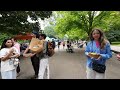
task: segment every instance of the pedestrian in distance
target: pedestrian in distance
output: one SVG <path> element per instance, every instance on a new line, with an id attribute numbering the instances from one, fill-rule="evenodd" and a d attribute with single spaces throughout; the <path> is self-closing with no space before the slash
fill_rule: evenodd
<path id="1" fill-rule="evenodd" d="M 55 45 L 56 47 L 54 39 L 52 39 L 52 48 L 55 49 Z"/>
<path id="2" fill-rule="evenodd" d="M 63 41 L 62 45 L 63 43 L 63 50 L 65 46 L 65 41 Z"/>
<path id="3" fill-rule="evenodd" d="M 61 43 L 58 39 L 58 51 L 60 49 L 60 45 Z"/>

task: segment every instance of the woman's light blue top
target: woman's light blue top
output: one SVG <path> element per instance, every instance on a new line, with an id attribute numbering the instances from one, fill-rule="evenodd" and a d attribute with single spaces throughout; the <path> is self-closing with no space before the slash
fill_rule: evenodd
<path id="1" fill-rule="evenodd" d="M 106 43 L 105 47 L 103 47 L 105 48 L 101 50 L 100 48 L 96 46 L 96 42 L 95 41 L 92 41 L 88 42 L 86 47 L 85 50 L 85 55 L 88 55 L 89 52 L 92 52 L 100 54 L 102 57 L 100 58 L 101 59 L 96 61 L 99 63 L 105 65 L 106 60 L 110 59 L 112 56 L 112 52 L 110 47 L 110 43 Z M 87 56 L 87 66 L 91 68 L 92 68 L 92 62 L 93 58 L 92 60 L 91 58 Z M 94 60 L 95 60 L 95 59 L 94 58 Z"/>

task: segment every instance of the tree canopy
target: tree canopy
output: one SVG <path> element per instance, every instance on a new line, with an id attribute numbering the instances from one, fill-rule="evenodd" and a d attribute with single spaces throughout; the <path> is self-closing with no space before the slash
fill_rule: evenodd
<path id="1" fill-rule="evenodd" d="M 52 15 L 52 11 L 0 11 L 0 32 L 2 33 L 17 34 L 20 32 L 28 32 L 32 31 L 35 26 L 36 28 L 38 23 L 31 23 L 26 19 L 28 19 L 28 15 L 31 19 L 32 20 L 33 20 L 37 22 L 38 22 L 38 18 L 42 18 L 40 19 L 44 20 L 44 18 L 48 18 Z"/>
<path id="2" fill-rule="evenodd" d="M 89 34 L 93 28 L 100 28 L 104 30 L 102 31 L 108 31 L 110 30 L 110 26 L 114 25 L 114 22 L 120 22 L 120 21 L 118 21 L 120 18 L 120 13 L 116 11 L 57 11 L 58 17 L 56 19 L 56 23 L 55 30 L 59 33 L 65 35 L 63 34 L 68 34 L 69 32 L 69 38 L 73 37 L 72 38 L 78 37 L 82 38 L 84 37 L 88 37 Z M 76 34 L 73 32 L 77 32 Z M 71 32 L 73 33 L 70 33 Z"/>
<path id="3" fill-rule="evenodd" d="M 57 34 L 54 30 L 52 26 L 47 26 L 46 28 L 45 26 L 44 32 L 48 37 L 53 38 L 57 38 Z"/>
<path id="4" fill-rule="evenodd" d="M 120 15 L 119 11 L 116 15 L 115 13 L 114 19 L 113 19 L 110 24 L 110 28 L 108 32 L 107 30 L 105 33 L 107 37 L 110 42 L 115 41 L 120 41 L 120 37 L 119 39 L 120 35 L 120 17 L 119 13 Z"/>

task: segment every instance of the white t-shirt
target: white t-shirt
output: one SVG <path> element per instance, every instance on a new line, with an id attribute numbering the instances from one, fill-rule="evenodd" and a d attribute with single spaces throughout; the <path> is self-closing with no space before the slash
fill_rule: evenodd
<path id="1" fill-rule="evenodd" d="M 9 71 L 15 69 L 15 66 L 13 64 L 13 60 L 9 59 L 4 61 L 1 60 L 1 72 Z M 1 48 L 0 54 L 0 58 L 5 57 L 9 52 L 11 48 L 3 48 L 2 50 Z M 15 47 L 11 47 L 14 48 L 14 53 L 20 53 L 18 51 Z"/>

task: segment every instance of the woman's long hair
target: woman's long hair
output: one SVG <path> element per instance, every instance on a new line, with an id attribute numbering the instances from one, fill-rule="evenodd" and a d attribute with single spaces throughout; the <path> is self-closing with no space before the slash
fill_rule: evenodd
<path id="1" fill-rule="evenodd" d="M 12 39 L 8 38 L 4 40 L 1 46 L 1 50 L 3 48 L 7 48 L 6 43 L 9 39 L 10 40 Z M 13 45 L 12 43 L 12 45 L 11 48 Z"/>
<path id="2" fill-rule="evenodd" d="M 89 37 L 92 42 L 94 39 L 92 34 L 95 30 L 99 31 L 100 35 L 99 41 L 100 45 L 100 49 L 104 49 L 105 46 L 108 41 L 105 36 L 102 30 L 98 29 L 93 29 L 91 32 Z"/>

